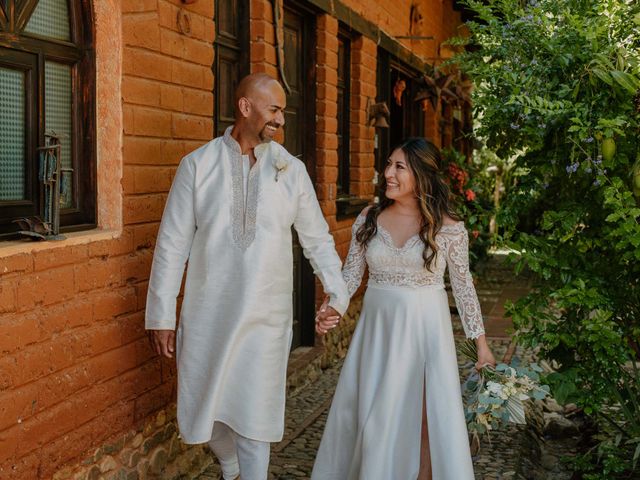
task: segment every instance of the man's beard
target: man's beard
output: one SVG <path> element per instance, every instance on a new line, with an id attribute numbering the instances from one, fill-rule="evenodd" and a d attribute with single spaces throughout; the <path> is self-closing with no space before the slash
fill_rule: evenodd
<path id="1" fill-rule="evenodd" d="M 277 132 L 280 125 L 272 123 L 268 123 L 270 124 L 266 124 L 260 132 L 259 135 L 260 140 L 264 143 L 270 142 Z M 271 132 L 268 128 L 269 126 L 274 127 L 276 131 Z"/>

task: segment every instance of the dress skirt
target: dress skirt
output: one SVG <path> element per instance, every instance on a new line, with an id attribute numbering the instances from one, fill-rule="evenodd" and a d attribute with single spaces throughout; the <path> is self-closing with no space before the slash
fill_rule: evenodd
<path id="1" fill-rule="evenodd" d="M 418 287 L 383 285 L 369 282 L 364 299 L 362 312 L 342 369 L 312 474 L 311 480 L 415 480 L 419 473 L 423 392 L 426 400 L 433 480 L 473 480 L 474 476 L 463 408 L 457 362 L 447 295 L 442 285 Z"/>

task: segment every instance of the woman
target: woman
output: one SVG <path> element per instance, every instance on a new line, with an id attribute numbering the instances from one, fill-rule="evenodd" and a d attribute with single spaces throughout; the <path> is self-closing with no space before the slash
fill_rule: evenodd
<path id="1" fill-rule="evenodd" d="M 312 480 L 414 480 L 419 477 L 440 480 L 473 480 L 474 476 L 462 403 L 455 347 L 443 277 L 446 266 L 467 338 L 475 339 L 479 356 L 478 367 L 496 363 L 485 338 L 480 308 L 469 270 L 467 232 L 450 207 L 448 188 L 439 175 L 440 154 L 437 148 L 423 138 L 411 138 L 394 150 L 385 169 L 380 204 L 363 210 L 353 226 L 353 237 L 343 272 L 351 296 L 356 291 L 368 266 L 369 280 L 361 315 L 342 370 L 312 474 Z M 328 319 L 317 323 L 317 332 L 323 334 L 336 324 Z"/>

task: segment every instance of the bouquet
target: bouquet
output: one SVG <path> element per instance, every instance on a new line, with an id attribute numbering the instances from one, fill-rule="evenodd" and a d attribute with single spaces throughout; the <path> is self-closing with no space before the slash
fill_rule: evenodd
<path id="1" fill-rule="evenodd" d="M 486 366 L 479 372 L 474 371 L 463 386 L 463 394 L 465 401 L 465 415 L 469 432 L 473 435 L 474 442 L 479 443 L 479 435 L 503 428 L 509 423 L 520 424 L 526 424 L 524 402 L 530 399 L 544 399 L 549 393 L 549 386 L 540 384 L 539 373 L 543 371 L 535 362 L 527 366 L 521 365 L 515 358 L 510 365 L 499 363 L 495 366 Z M 476 345 L 472 340 L 468 340 L 460 346 L 460 352 L 475 364 L 478 359 Z"/>

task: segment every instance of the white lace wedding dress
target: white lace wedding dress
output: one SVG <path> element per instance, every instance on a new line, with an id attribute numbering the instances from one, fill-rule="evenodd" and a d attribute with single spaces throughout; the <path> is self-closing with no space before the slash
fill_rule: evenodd
<path id="1" fill-rule="evenodd" d="M 401 247 L 395 246 L 390 234 L 378 224 L 376 234 L 364 250 L 355 239 L 355 233 L 366 218 L 361 214 L 353 225 L 351 246 L 342 272 L 351 295 L 356 291 L 368 265 L 369 279 L 361 315 L 344 363 L 312 474 L 312 480 L 415 480 L 419 472 L 423 391 L 426 400 L 433 480 L 473 480 L 474 476 L 463 409 L 451 320 L 443 276 L 447 265 L 454 295 L 467 338 L 476 338 L 484 333 L 480 307 L 469 270 L 468 255 L 468 237 L 463 222 L 443 226 L 435 238 L 439 251 L 431 272 L 424 267 L 422 242 L 416 234 Z"/>

